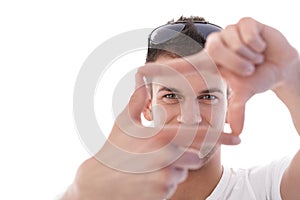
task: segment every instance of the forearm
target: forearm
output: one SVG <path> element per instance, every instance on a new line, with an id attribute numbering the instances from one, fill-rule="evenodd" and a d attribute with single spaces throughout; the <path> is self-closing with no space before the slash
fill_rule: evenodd
<path id="1" fill-rule="evenodd" d="M 290 113 L 295 127 L 300 137 L 300 60 L 298 57 L 292 66 L 290 71 L 285 74 L 283 74 L 284 78 L 278 86 L 273 90 L 275 93 L 287 107 Z M 291 162 L 289 166 L 286 170 L 282 178 L 281 187 L 281 195 L 283 200 L 294 199 L 299 199 L 300 195 L 299 189 L 300 177 L 299 168 L 300 170 L 300 149 L 294 157 Z"/>
<path id="2" fill-rule="evenodd" d="M 298 58 L 295 62 L 293 68 L 293 70 L 291 70 L 291 73 L 287 73 L 286 78 L 285 76 L 286 81 L 284 81 L 275 89 L 274 90 L 275 93 L 287 107 L 291 115 L 294 125 L 296 129 L 300 136 L 300 58 Z"/>

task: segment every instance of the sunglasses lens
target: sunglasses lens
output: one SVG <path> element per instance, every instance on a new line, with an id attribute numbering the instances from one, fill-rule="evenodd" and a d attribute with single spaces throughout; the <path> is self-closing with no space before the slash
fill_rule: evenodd
<path id="1" fill-rule="evenodd" d="M 206 39 L 209 34 L 213 32 L 217 32 L 222 30 L 222 28 L 216 25 L 205 23 L 194 23 L 194 24 L 196 27 L 199 33 L 201 33 L 204 38 Z"/>
<path id="2" fill-rule="evenodd" d="M 174 24 L 170 24 L 159 27 L 153 31 L 150 35 L 150 45 L 156 45 L 164 43 L 173 38 L 174 38 L 180 34 L 183 29 L 184 29 L 186 24 L 184 23 L 176 23 Z M 194 23 L 194 24 L 197 29 L 198 33 L 199 33 L 206 39 L 209 34 L 213 32 L 220 31 L 222 30 L 222 28 L 216 25 L 208 23 Z"/>
<path id="3" fill-rule="evenodd" d="M 151 33 L 150 40 L 153 45 L 154 43 L 154 45 L 163 43 L 175 37 L 184 29 L 185 25 L 186 24 L 171 24 L 169 25 L 165 25 L 160 27 L 156 29 Z"/>

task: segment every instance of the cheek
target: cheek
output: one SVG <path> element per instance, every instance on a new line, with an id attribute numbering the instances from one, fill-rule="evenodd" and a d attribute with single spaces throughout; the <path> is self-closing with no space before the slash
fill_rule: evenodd
<path id="1" fill-rule="evenodd" d="M 152 105 L 152 109 L 153 115 L 154 125 L 156 126 L 160 125 L 160 126 L 164 124 L 168 124 L 172 122 L 173 120 L 177 118 L 177 116 L 180 111 L 180 107 L 177 105 Z"/>

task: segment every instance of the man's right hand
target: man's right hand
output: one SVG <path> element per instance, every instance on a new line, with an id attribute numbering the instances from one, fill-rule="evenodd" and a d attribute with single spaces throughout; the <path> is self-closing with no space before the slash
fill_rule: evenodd
<path id="1" fill-rule="evenodd" d="M 199 158 L 199 149 L 190 148 L 190 145 L 196 143 L 201 146 L 207 131 L 198 127 L 194 128 L 182 127 L 162 127 L 158 128 L 146 127 L 142 125 L 140 116 L 148 99 L 147 90 L 142 77 L 154 75 L 156 68 L 149 66 L 144 66 L 138 72 L 136 76 L 136 89 L 130 99 L 129 103 L 122 113 L 118 116 L 110 134 L 109 138 L 97 155 L 85 161 L 78 170 L 75 180 L 63 196 L 62 200 L 83 200 L 85 199 L 90 200 L 107 199 L 112 200 L 127 199 L 152 200 L 157 199 L 159 200 L 171 197 L 174 194 L 178 184 L 186 180 L 189 170 L 199 169 L 205 164 L 206 160 Z M 224 133 L 220 135 L 220 143 L 229 144 L 234 144 L 233 136 Z M 181 59 L 180 66 L 184 64 L 189 65 L 191 64 Z M 172 62 L 175 68 L 176 70 L 176 62 Z"/>

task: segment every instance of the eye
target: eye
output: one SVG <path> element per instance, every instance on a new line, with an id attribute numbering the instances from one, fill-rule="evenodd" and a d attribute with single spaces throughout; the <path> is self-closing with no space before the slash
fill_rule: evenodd
<path id="1" fill-rule="evenodd" d="M 163 98 L 174 99 L 178 98 L 177 97 L 177 95 L 173 93 L 169 94 L 167 94 L 163 96 Z"/>
<path id="2" fill-rule="evenodd" d="M 199 101 L 203 103 L 209 104 L 213 104 L 217 103 L 219 99 L 218 98 L 217 96 L 209 94 L 202 94 L 204 95 L 200 95 L 198 98 Z"/>
<path id="3" fill-rule="evenodd" d="M 179 101 L 183 98 L 178 95 L 174 93 L 169 93 L 164 95 L 163 94 L 162 98 L 165 103 L 170 104 L 174 104 L 179 102 Z"/>

